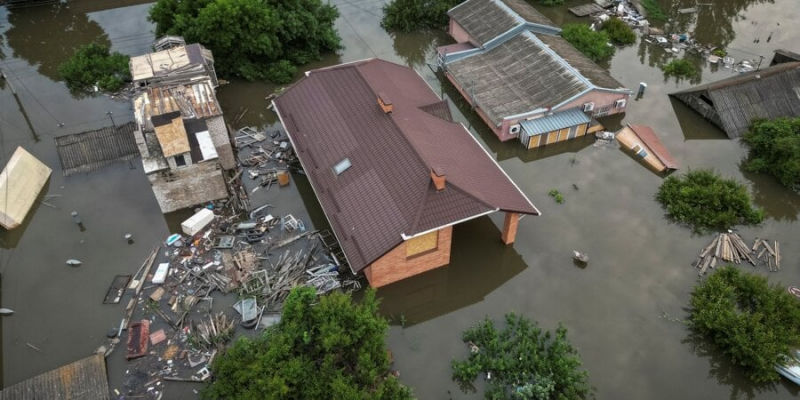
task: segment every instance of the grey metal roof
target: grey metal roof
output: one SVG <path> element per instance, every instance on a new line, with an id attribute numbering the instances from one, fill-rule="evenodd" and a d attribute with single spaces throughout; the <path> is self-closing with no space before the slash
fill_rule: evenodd
<path id="1" fill-rule="evenodd" d="M 485 43 L 506 31 L 516 26 L 525 22 L 522 18 L 518 16 L 507 7 L 500 0 L 469 0 L 453 8 L 448 14 L 471 36 L 481 44 Z"/>
<path id="2" fill-rule="evenodd" d="M 542 107 L 553 107 L 579 94 L 592 88 L 590 82 L 539 40 L 531 33 L 526 31 L 490 50 L 447 64 L 448 71 L 455 79 L 467 94 L 471 96 L 494 124 L 499 124 L 504 117 L 529 112 Z"/>
<path id="3" fill-rule="evenodd" d="M 101 400 L 109 398 L 109 390 L 107 378 L 105 360 L 101 354 L 91 356 L 10 386 L 0 391 L 0 400 L 60 399 L 83 400 Z"/>
<path id="4" fill-rule="evenodd" d="M 570 127 L 591 122 L 591 118 L 579 108 L 574 108 L 563 111 L 551 115 L 531 120 L 521 121 L 520 123 L 524 132 L 530 136 L 539 135 L 545 133 Z"/>
<path id="5" fill-rule="evenodd" d="M 705 93 L 713 102 L 713 107 L 722 123 L 722 127 L 730 138 L 741 137 L 749 128 L 754 119 L 773 119 L 783 117 L 793 117 L 800 116 L 800 62 L 779 64 L 759 71 L 751 72 L 670 94 L 688 104 L 687 97 L 697 97 Z"/>

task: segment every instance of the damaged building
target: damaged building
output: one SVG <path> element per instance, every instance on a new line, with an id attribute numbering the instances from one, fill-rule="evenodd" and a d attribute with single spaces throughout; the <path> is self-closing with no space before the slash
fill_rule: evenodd
<path id="1" fill-rule="evenodd" d="M 130 69 L 136 93 L 133 99 L 133 104 L 137 128 L 134 133 L 142 159 L 144 172 L 147 176 L 162 212 L 166 213 L 228 197 L 224 171 L 236 168 L 236 163 L 222 111 L 215 94 L 218 83 L 213 64 L 213 57 L 210 51 L 198 44 L 185 45 L 182 41 L 173 40 L 163 44 L 163 39 L 155 43 L 157 48 L 165 48 L 157 52 L 130 58 Z"/>
<path id="2" fill-rule="evenodd" d="M 448 32 L 458 43 L 438 48 L 438 60 L 450 82 L 454 85 L 501 141 L 517 139 L 527 148 L 533 148 L 583 136 L 594 131 L 596 118 L 624 112 L 632 92 L 560 36 L 561 29 L 523 0 L 468 0 L 448 11 L 450 19 Z"/>

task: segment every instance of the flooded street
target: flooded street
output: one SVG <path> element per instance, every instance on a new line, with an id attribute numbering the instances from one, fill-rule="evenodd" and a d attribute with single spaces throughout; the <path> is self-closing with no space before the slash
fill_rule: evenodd
<path id="1" fill-rule="evenodd" d="M 379 25 L 383 0 L 333 0 L 342 14 L 336 25 L 344 43 L 341 52 L 300 70 L 374 57 L 413 66 L 437 92 L 450 100 L 454 118 L 466 124 L 544 215 L 522 219 L 513 248 L 499 242 L 502 216 L 484 217 L 455 227 L 451 265 L 379 290 L 384 314 L 393 322 L 388 339 L 402 380 L 421 399 L 480 398 L 481 392 L 464 394 L 451 379 L 450 360 L 467 356 L 468 348 L 459 340 L 463 331 L 485 317 L 499 318 L 508 311 L 522 313 L 552 331 L 559 321 L 566 326 L 600 399 L 746 398 L 777 399 L 799 396 L 798 388 L 787 381 L 758 386 L 751 383 L 720 354 L 692 335 L 682 323 L 691 291 L 699 278 L 690 264 L 711 239 L 669 222 L 653 196 L 663 180 L 620 149 L 594 145 L 594 139 L 576 140 L 528 151 L 515 142 L 501 143 L 446 80 L 430 68 L 436 46 L 453 42 L 445 33 L 387 34 Z M 56 208 L 38 203 L 20 228 L 0 232 L 1 306 L 16 310 L 16 315 L 0 320 L 2 384 L 7 386 L 91 354 L 103 342 L 107 329 L 119 324 L 125 305 L 101 305 L 106 290 L 114 275 L 135 272 L 154 245 L 176 230 L 186 213 L 163 217 L 138 160 L 67 178 L 63 177 L 53 138 L 133 120 L 130 101 L 105 96 L 73 98 L 55 71 L 77 46 L 97 41 L 132 56 L 147 52 L 154 37 L 146 16 L 149 5 L 140 1 L 73 0 L 66 4 L 0 10 L 0 67 L 11 79 L 0 83 L 0 158 L 4 165 L 17 146 L 22 146 L 54 170 L 46 190 Z M 607 65 L 613 77 L 635 92 L 641 81 L 649 84 L 644 98 L 629 103 L 626 115 L 609 122 L 651 125 L 684 171 L 709 167 L 747 184 L 768 218 L 760 226 L 738 229 L 749 243 L 757 237 L 779 240 L 786 265 L 779 273 L 759 272 L 784 285 L 800 285 L 800 196 L 780 186 L 773 178 L 744 172 L 740 166 L 747 149 L 666 94 L 688 87 L 729 77 L 732 71 L 690 56 L 703 73 L 694 82 L 666 80 L 658 67 L 675 56 L 639 39 L 636 44 L 621 48 Z M 795 0 L 718 0 L 695 14 L 680 14 L 674 29 L 695 31 L 697 41 L 725 47 L 736 60 L 764 58 L 762 67 L 768 66 L 774 49 L 800 50 L 800 8 Z M 228 119 L 241 109 L 249 110 L 239 125 L 266 127 L 278 124 L 265 99 L 275 85 L 234 80 L 218 90 L 218 98 Z M 304 205 L 315 228 L 327 224 L 308 184 L 300 175 L 292 178 L 301 200 L 286 205 L 297 216 Z M 558 24 L 587 21 L 565 11 L 587 0 L 568 0 L 564 6 L 539 9 Z M 119 388 L 126 366 L 119 349 L 109 360 L 110 388 Z M 660 0 L 666 15 L 696 4 L 691 0 Z M 197 386 L 175 385 L 165 398 L 193 398 Z M 576 267 L 570 255 L 574 249 L 592 255 L 588 268 Z M 87 230 L 82 231 L 70 220 L 70 212 L 78 211 Z M 547 193 L 554 188 L 564 194 L 565 202 L 557 205 Z M 71 257 L 85 262 L 81 268 L 68 268 L 63 262 Z M 132 233 L 135 243 L 128 245 L 122 236 Z"/>

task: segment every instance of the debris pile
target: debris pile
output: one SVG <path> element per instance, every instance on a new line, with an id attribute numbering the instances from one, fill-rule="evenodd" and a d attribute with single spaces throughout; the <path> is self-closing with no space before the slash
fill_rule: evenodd
<path id="1" fill-rule="evenodd" d="M 700 269 L 699 275 L 705 274 L 708 268 L 714 269 L 718 262 L 726 262 L 739 264 L 745 261 L 750 263 L 756 267 L 759 265 L 758 260 L 762 259 L 766 251 L 766 256 L 762 262 L 767 265 L 770 271 L 775 272 L 780 270 L 780 264 L 779 243 L 775 240 L 773 248 L 767 240 L 757 238 L 752 247 L 747 246 L 743 239 L 736 233 L 729 232 L 727 233 L 721 233 L 707 246 L 703 249 L 698 258 L 692 265 Z M 760 247 L 764 247 L 757 256 L 755 255 Z"/>

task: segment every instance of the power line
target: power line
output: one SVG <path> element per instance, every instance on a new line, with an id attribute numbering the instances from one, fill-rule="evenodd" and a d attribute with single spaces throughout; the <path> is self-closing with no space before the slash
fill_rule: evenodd
<path id="1" fill-rule="evenodd" d="M 36 97 L 27 87 L 23 81 L 17 78 L 13 70 L 9 69 L 9 71 L 14 77 L 17 81 L 29 94 L 44 111 L 56 122 L 58 126 L 64 126 Z M 4 66 L 8 67 L 7 66 L 4 62 Z"/>

